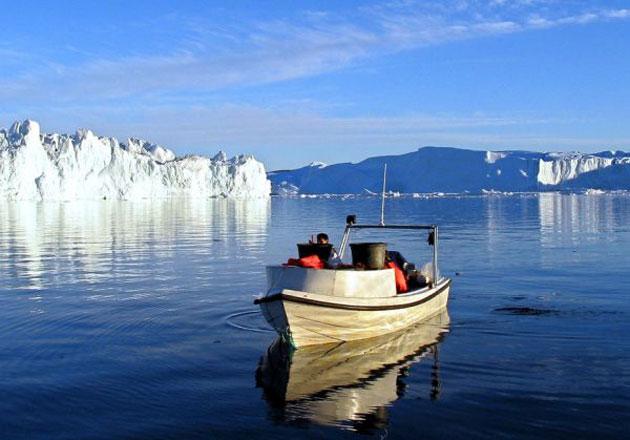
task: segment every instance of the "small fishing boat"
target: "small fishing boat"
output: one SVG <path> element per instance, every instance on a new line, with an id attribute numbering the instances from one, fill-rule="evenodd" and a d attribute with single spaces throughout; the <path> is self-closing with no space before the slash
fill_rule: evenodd
<path id="1" fill-rule="evenodd" d="M 437 225 L 386 225 L 384 220 L 386 169 L 384 170 L 380 224 L 357 224 L 355 215 L 348 215 L 339 251 L 339 259 L 343 259 L 352 232 L 359 230 L 377 230 L 381 232 L 408 231 L 428 232 L 428 244 L 433 248 L 430 274 L 423 275 L 424 283 L 411 283 L 411 289 L 397 292 L 399 277 L 403 277 L 401 264 L 385 264 L 391 254 L 387 252 L 385 243 L 356 243 L 351 245 L 353 264 L 313 268 L 287 264 L 267 266 L 266 270 L 268 289 L 265 295 L 256 299 L 254 303 L 259 304 L 267 321 L 283 339 L 296 348 L 311 345 L 343 342 L 370 338 L 399 331 L 411 325 L 440 313 L 446 308 L 450 290 L 451 280 L 441 276 L 438 267 L 438 250 L 439 238 Z M 322 252 L 321 246 L 297 245 L 302 258 Z M 322 249 L 330 253 L 330 244 Z M 302 252 L 310 249 L 310 254 Z"/>
<path id="2" fill-rule="evenodd" d="M 363 268 L 318 269 L 284 265 L 267 266 L 268 291 L 265 296 L 256 299 L 254 304 L 259 304 L 268 323 L 288 342 L 295 347 L 329 343 L 333 343 L 370 338 L 398 331 L 418 322 L 438 314 L 446 308 L 450 290 L 451 280 L 440 276 L 438 268 L 438 225 L 359 225 L 353 223 L 353 216 L 349 216 L 340 249 L 340 258 L 344 254 L 351 231 L 358 229 L 397 230 L 429 230 L 430 243 L 433 247 L 432 276 L 427 285 L 399 294 L 396 289 L 395 269 L 385 267 L 368 271 Z"/>

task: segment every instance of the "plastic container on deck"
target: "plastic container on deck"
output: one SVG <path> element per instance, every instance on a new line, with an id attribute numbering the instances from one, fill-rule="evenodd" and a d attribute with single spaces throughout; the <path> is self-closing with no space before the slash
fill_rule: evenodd
<path id="1" fill-rule="evenodd" d="M 367 242 L 365 243 L 352 243 L 350 244 L 352 255 L 352 259 L 353 265 L 363 265 L 366 269 L 370 269 L 374 270 L 379 269 L 383 269 L 385 262 L 385 258 L 387 251 L 387 244 L 382 242 Z"/>

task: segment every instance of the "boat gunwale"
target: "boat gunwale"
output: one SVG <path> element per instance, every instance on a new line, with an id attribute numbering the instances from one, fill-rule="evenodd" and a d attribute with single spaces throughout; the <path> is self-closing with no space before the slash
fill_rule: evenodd
<path id="1" fill-rule="evenodd" d="M 399 304 L 377 305 L 369 305 L 347 304 L 327 301 L 294 295 L 283 290 L 274 294 L 255 299 L 253 304 L 261 304 L 273 302 L 279 300 L 285 300 L 291 302 L 295 302 L 336 309 L 363 311 L 379 311 L 403 309 L 415 306 L 429 301 L 437 296 L 450 287 L 452 280 L 449 278 L 445 278 L 441 281 L 441 285 L 436 286 L 435 291 L 426 296 L 422 296 L 415 301 L 407 302 Z M 403 298 L 407 299 L 415 295 L 421 295 L 426 288 L 422 288 L 417 291 L 400 295 L 393 298 Z M 301 292 L 307 295 L 308 292 Z M 321 297 L 326 295 L 317 295 Z"/>

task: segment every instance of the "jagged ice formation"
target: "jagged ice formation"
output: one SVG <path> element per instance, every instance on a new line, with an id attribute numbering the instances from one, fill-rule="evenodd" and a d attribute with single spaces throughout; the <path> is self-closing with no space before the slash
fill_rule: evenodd
<path id="1" fill-rule="evenodd" d="M 263 165 L 251 156 L 243 155 L 228 159 L 222 151 L 212 159 L 202 156 L 187 156 L 178 158 L 167 148 L 134 138 L 128 139 L 127 143 L 120 143 L 114 138 L 98 137 L 88 130 L 80 130 L 73 136 L 58 134 L 42 134 L 38 123 L 31 120 L 14 123 L 10 130 L 0 130 L 0 198 L 19 200 L 62 200 L 111 198 L 116 199 L 158 198 L 174 196 L 255 198 L 268 197 L 271 188 Z"/>

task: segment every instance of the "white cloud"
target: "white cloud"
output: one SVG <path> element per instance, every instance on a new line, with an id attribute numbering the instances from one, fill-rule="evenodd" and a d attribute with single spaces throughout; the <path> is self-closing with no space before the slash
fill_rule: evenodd
<path id="1" fill-rule="evenodd" d="M 583 25 L 599 21 L 630 19 L 630 9 L 606 9 L 561 14 L 536 6 L 548 3 L 534 0 L 510 2 L 496 1 L 490 2 L 459 1 L 434 3 L 408 1 L 387 3 L 363 8 L 338 16 L 322 12 L 305 12 L 300 19 L 287 19 L 220 27 L 205 27 L 197 20 L 184 21 L 182 32 L 184 36 L 176 41 L 180 45 L 160 54 L 129 55 L 118 58 L 99 58 L 77 64 L 47 63 L 17 77 L 6 77 L 0 84 L 0 98 L 26 101 L 51 99 L 71 101 L 88 98 L 98 100 L 179 91 L 210 91 L 236 86 L 262 84 L 306 77 L 337 70 L 380 55 L 449 42 L 560 26 Z M 218 46 L 217 37 L 223 46 Z"/>
<path id="2" fill-rule="evenodd" d="M 625 19 L 630 18 L 630 9 L 619 9 L 615 10 L 608 10 L 603 12 L 602 15 L 603 16 L 607 18 L 614 19 Z"/>

